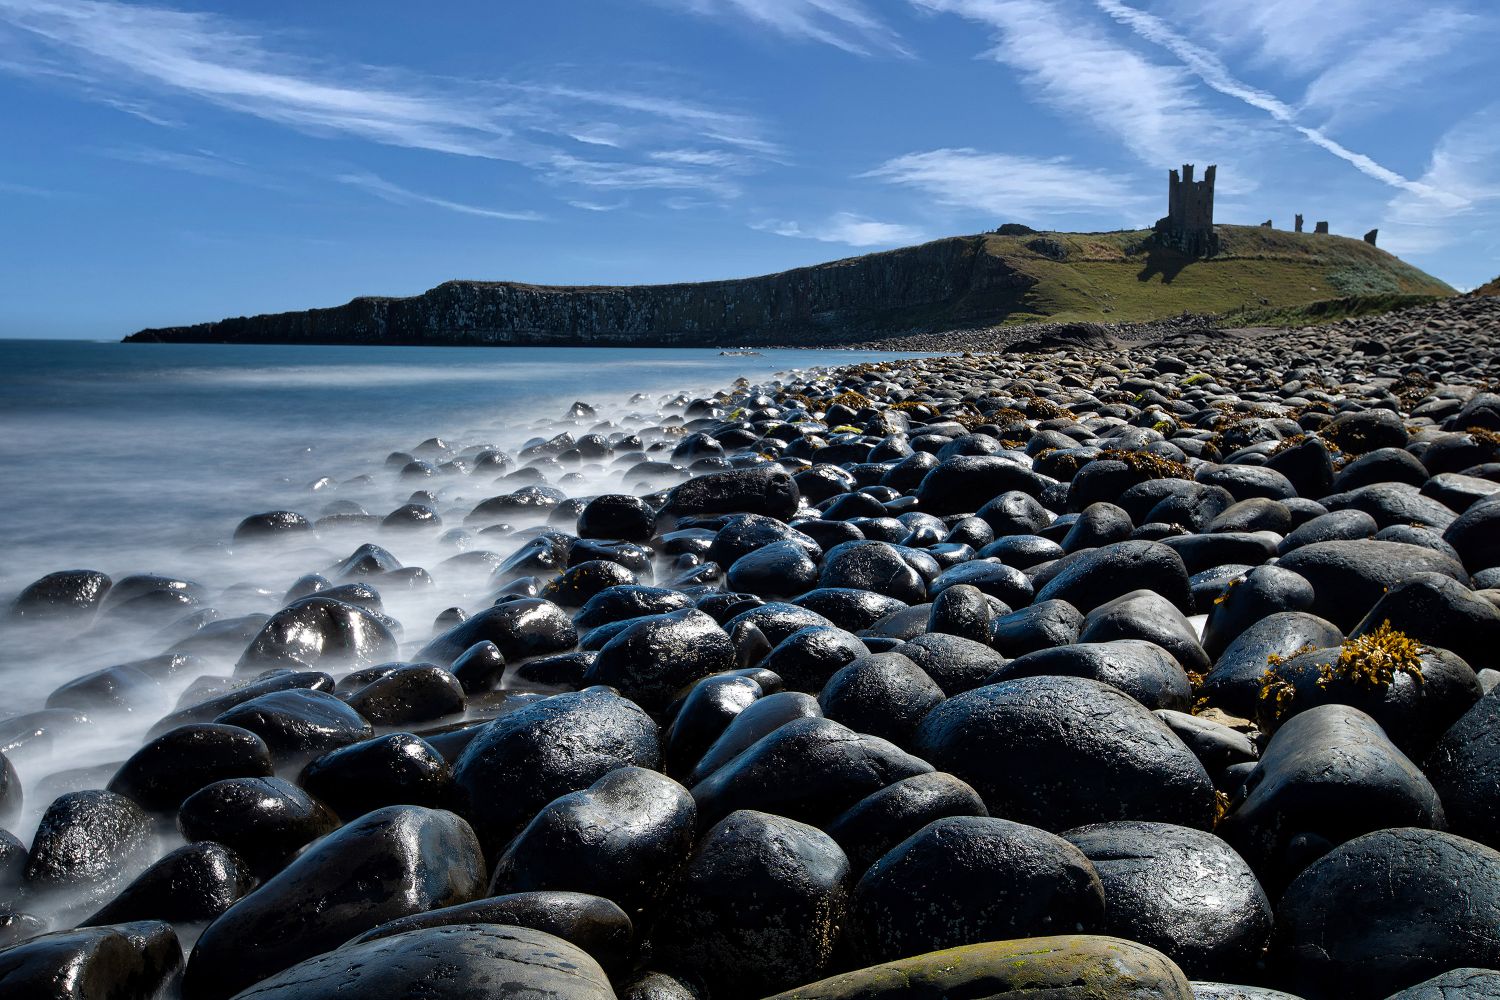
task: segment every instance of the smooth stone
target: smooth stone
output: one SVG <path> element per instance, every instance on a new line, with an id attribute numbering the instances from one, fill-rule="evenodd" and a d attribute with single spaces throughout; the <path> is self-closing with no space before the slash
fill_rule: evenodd
<path id="1" fill-rule="evenodd" d="M 983 642 L 948 634 L 930 633 L 920 635 L 901 644 L 895 650 L 921 668 L 939 687 L 945 695 L 949 697 L 983 685 L 989 676 L 1004 665 L 1005 659 Z"/>
<path id="2" fill-rule="evenodd" d="M 1500 852 L 1454 835 L 1436 831 L 1403 827 L 1375 831 L 1341 845 L 1306 869 L 1288 889 L 1278 905 L 1272 956 L 1290 989 L 1311 1000 L 1339 997 L 1351 1000 L 1377 1000 L 1448 970 L 1463 967 L 1500 968 Z"/>
<path id="3" fill-rule="evenodd" d="M 629 916 L 613 901 L 589 894 L 557 890 L 540 890 L 489 897 L 391 920 L 353 938 L 348 944 L 359 944 L 425 928 L 466 924 L 493 924 L 527 928 L 556 936 L 584 950 L 612 974 L 627 967 L 634 943 L 634 928 Z"/>
<path id="4" fill-rule="evenodd" d="M 1459 968 L 1447 971 L 1392 995 L 1387 1000 L 1465 1000 L 1500 1000 L 1500 972 L 1492 969 Z"/>
<path id="5" fill-rule="evenodd" d="M 1435 572 L 1467 585 L 1468 577 L 1463 567 L 1431 550 L 1403 543 L 1371 540 L 1318 542 L 1304 546 L 1284 556 L 1278 564 L 1283 569 L 1298 573 L 1312 584 L 1315 596 L 1311 612 L 1332 622 L 1343 629 L 1353 628 L 1386 592 L 1421 574 Z"/>
<path id="6" fill-rule="evenodd" d="M 1091 861 L 1103 886 L 1106 903 L 1104 931 L 1149 945 L 1171 958 L 1190 978 L 1237 979 L 1251 973 L 1272 932 L 1272 907 L 1251 869 L 1235 851 L 1212 833 L 1159 823 L 1122 822 L 1084 826 L 1062 834 Z"/>
<path id="7" fill-rule="evenodd" d="M 236 1000 L 317 1000 L 337 996 L 359 996 L 368 1000 L 508 1000 L 515 997 L 564 1000 L 615 1000 L 605 971 L 586 951 L 557 936 L 523 926 L 471 923 L 422 928 L 355 944 L 309 958 L 274 975 L 236 995 Z"/>
<path id="8" fill-rule="evenodd" d="M 1157 593 L 1185 612 L 1192 608 L 1187 569 L 1176 552 L 1159 542 L 1145 541 L 1124 541 L 1079 553 L 1067 567 L 1037 590 L 1037 602 L 1059 599 L 1066 601 L 1085 614 L 1110 601 L 1136 590 L 1145 589 Z"/>
<path id="9" fill-rule="evenodd" d="M 1500 697 L 1491 692 L 1478 701 L 1441 737 L 1422 766 L 1441 800 L 1449 828 L 1455 833 L 1494 847 L 1500 847 L 1500 784 L 1494 780 L 1500 765 Z"/>
<path id="10" fill-rule="evenodd" d="M 954 816 L 988 816 L 987 809 L 975 789 L 950 774 L 933 772 L 900 780 L 867 796 L 827 824 L 826 832 L 838 842 L 849 858 L 854 875 L 859 876 L 891 849 L 933 821 Z"/>
<path id="11" fill-rule="evenodd" d="M 196 942 L 182 985 L 183 1000 L 224 1000 L 304 960 L 336 948 L 354 936 L 395 918 L 470 901 L 484 894 L 487 873 L 478 841 L 466 823 L 453 813 L 412 806 L 385 808 L 362 817 L 316 842 L 290 865 L 209 925 Z M 346 969 L 346 952 L 333 960 Z"/>
<path id="12" fill-rule="evenodd" d="M 253 732 L 263 740 L 277 761 L 296 760 L 313 757 L 370 737 L 374 728 L 357 712 L 335 696 L 322 691 L 297 688 L 269 693 L 241 703 L 217 716 L 213 722 L 223 725 L 239 727 Z"/>
<path id="13" fill-rule="evenodd" d="M 153 838 L 152 824 L 147 814 L 134 801 L 110 791 L 87 790 L 67 793 L 54 800 L 45 810 L 33 839 L 25 871 L 25 881 L 30 892 L 67 897 L 65 905 L 97 905 L 111 897 L 122 883 L 136 873 L 149 859 Z"/>
<path id="14" fill-rule="evenodd" d="M 679 689 L 712 674 L 736 667 L 735 648 L 730 638 L 712 617 L 694 608 L 637 620 L 607 642 L 584 676 L 584 684 L 612 686 L 650 712 L 658 712 L 665 708 Z"/>
<path id="15" fill-rule="evenodd" d="M 229 778 L 204 787 L 183 802 L 176 821 L 181 834 L 190 842 L 213 841 L 236 851 L 260 876 L 278 871 L 298 849 L 339 827 L 334 813 L 302 789 L 281 778 Z"/>
<path id="16" fill-rule="evenodd" d="M 997 618 L 992 622 L 990 644 L 1003 656 L 1015 657 L 1042 649 L 1076 643 L 1085 616 L 1065 600 L 1051 599 L 1037 602 L 1028 607 Z"/>
<path id="17" fill-rule="evenodd" d="M 564 610 L 550 601 L 538 598 L 522 598 L 485 609 L 433 639 L 415 655 L 418 661 L 450 665 L 477 642 L 492 641 L 508 663 L 571 650 L 578 642 L 577 628 Z"/>
<path id="18" fill-rule="evenodd" d="M 830 624 L 840 629 L 855 632 L 870 628 L 889 615 L 906 609 L 907 605 L 898 599 L 871 591 L 845 587 L 817 587 L 791 598 L 792 604 L 823 616 Z"/>
<path id="19" fill-rule="evenodd" d="M 121 766 L 109 783 L 108 790 L 129 797 L 149 812 L 174 813 L 184 800 L 203 787 L 223 779 L 245 777 L 269 777 L 273 772 L 272 756 L 266 742 L 250 730 L 228 725 L 201 723 L 177 727 L 143 746 Z"/>
<path id="20" fill-rule="evenodd" d="M 374 726 L 402 726 L 430 721 L 460 714 L 466 709 L 467 701 L 461 680 L 451 671 L 432 664 L 404 664 L 365 685 L 349 695 L 347 704 Z"/>
<path id="21" fill-rule="evenodd" d="M 1093 864 L 1075 847 L 1055 834 L 999 818 L 962 816 L 934 820 L 887 852 L 863 874 L 852 894 L 849 934 L 855 960 L 868 964 L 969 944 L 1023 937 L 1041 937 L 1059 929 L 1091 931 L 1104 924 L 1105 893 Z"/>
<path id="22" fill-rule="evenodd" d="M 1331 704 L 1312 709 L 1292 719 L 1273 736 L 1245 784 L 1244 797 L 1221 823 L 1218 832 L 1249 861 L 1270 893 L 1277 894 L 1310 862 L 1340 843 L 1370 831 L 1394 825 L 1443 828 L 1444 809 L 1433 786 L 1412 761 L 1402 754 L 1370 716 L 1347 705 Z"/>
<path id="23" fill-rule="evenodd" d="M 699 810 L 699 827 L 710 826 L 736 810 L 761 810 L 804 822 L 824 823 L 871 793 L 900 779 L 934 770 L 927 762 L 916 758 L 884 739 L 854 732 L 831 719 L 801 717 L 776 728 L 690 789 Z"/>
<path id="24" fill-rule="evenodd" d="M 1213 704 L 1236 716 L 1253 718 L 1257 710 L 1263 681 L 1271 658 L 1287 659 L 1306 647 L 1323 648 L 1340 644 L 1344 636 L 1332 622 L 1305 612 L 1277 612 L 1262 619 L 1242 631 L 1219 656 L 1201 686 L 1202 693 Z"/>
<path id="25" fill-rule="evenodd" d="M 1240 579 L 1232 580 L 1210 608 L 1203 632 L 1202 647 L 1211 658 L 1221 655 L 1242 632 L 1271 615 L 1291 611 L 1307 611 L 1314 605 L 1315 595 L 1312 585 L 1298 574 L 1277 565 L 1257 566 Z M 1205 673 L 1209 665 L 1205 664 L 1191 669 Z"/>
<path id="26" fill-rule="evenodd" d="M 312 795 L 331 809 L 345 822 L 388 805 L 416 805 L 436 808 L 446 804 L 451 778 L 449 765 L 442 755 L 424 740 L 410 733 L 400 732 L 376 737 L 333 750 L 307 763 L 297 782 Z"/>
<path id="27" fill-rule="evenodd" d="M 830 963 L 847 907 L 849 862 L 835 841 L 816 828 L 782 816 L 740 809 L 719 820 L 701 838 L 653 933 L 653 955 L 667 967 L 702 979 L 714 998 L 762 997 L 821 975 Z"/>
<path id="28" fill-rule="evenodd" d="M 1150 820 L 1208 829 L 1213 823 L 1216 794 L 1206 770 L 1170 729 L 1141 704 L 1112 686 L 1082 678 L 1045 676 L 1019 679 L 988 685 L 949 699 L 930 712 L 913 737 L 912 750 L 927 762 L 964 780 L 981 794 L 991 814 L 1055 830 L 1111 820 Z"/>
<path id="29" fill-rule="evenodd" d="M 898 652 L 863 655 L 842 668 L 829 679 L 817 699 L 824 716 L 857 732 L 869 734 L 903 746 L 924 716 L 945 698 L 943 691 L 919 666 Z"/>
<path id="30" fill-rule="evenodd" d="M 0 995 L 19 1000 L 146 1000 L 163 992 L 182 965 L 182 949 L 170 924 L 158 921 L 143 921 L 55 932 L 42 935 L 0 952 Z"/>
<path id="31" fill-rule="evenodd" d="M 451 768 L 455 804 L 490 851 L 496 853 L 552 799 L 586 788 L 617 767 L 631 766 L 656 769 L 662 764 L 658 727 L 638 705 L 603 688 L 592 687 L 582 691 L 558 695 L 531 704 L 487 723 L 468 745 Z"/>
<path id="32" fill-rule="evenodd" d="M 46 620 L 85 618 L 96 612 L 112 586 L 111 578 L 102 572 L 91 570 L 67 570 L 48 574 L 27 585 L 11 603 L 9 611 L 13 619 Z"/>
<path id="33" fill-rule="evenodd" d="M 1028 653 L 1005 663 L 986 680 L 992 684 L 1024 677 L 1062 676 L 1087 678 L 1119 689 L 1149 709 L 1191 710 L 1194 695 L 1188 675 L 1167 651 L 1154 643 L 1139 639 L 1118 639 L 1104 642 L 1082 642 Z"/>
<path id="34" fill-rule="evenodd" d="M 1102 936 L 1071 934 L 975 944 L 914 956 L 842 974 L 776 995 L 768 1000 L 945 1000 L 963 998 L 994 1000 L 1027 1000 L 1039 997 L 1064 1000 L 1194 1000 L 1194 991 L 1180 970 L 1165 956 L 1137 942 Z"/>
<path id="35" fill-rule="evenodd" d="M 822 717 L 822 710 L 815 698 L 800 691 L 783 691 L 755 699 L 733 718 L 711 745 L 703 752 L 687 775 L 686 782 L 690 786 L 700 782 L 771 732 L 797 719 Z"/>
<path id="36" fill-rule="evenodd" d="M 204 842 L 185 845 L 169 853 L 146 869 L 108 903 L 79 926 L 97 926 L 143 920 L 159 920 L 177 924 L 204 924 L 216 918 L 251 890 L 255 882 L 252 872 L 232 850 L 218 843 Z"/>
<path id="37" fill-rule="evenodd" d="M 783 639 L 761 660 L 761 665 L 781 676 L 790 691 L 819 692 L 833 674 L 856 658 L 864 655 L 869 651 L 856 637 L 841 628 L 826 626 L 813 626 L 796 631 Z"/>
<path id="38" fill-rule="evenodd" d="M 1163 597 L 1149 590 L 1137 590 L 1098 606 L 1086 615 L 1079 636 L 1079 643 L 1108 643 L 1120 640 L 1145 640 L 1168 652 L 1184 670 L 1201 673 L 1207 671 L 1211 661 L 1198 639 L 1197 632 L 1180 610 Z"/>
<path id="39" fill-rule="evenodd" d="M 271 616 L 245 650 L 236 667 L 237 672 L 247 673 L 279 666 L 310 667 L 358 667 L 395 659 L 398 654 L 398 640 L 379 615 L 363 607 L 319 594 L 293 602 Z"/>
<path id="40" fill-rule="evenodd" d="M 186 705 L 179 704 L 178 709 L 153 725 L 147 734 L 149 740 L 182 725 L 211 722 L 228 710 L 265 694 L 294 689 L 302 689 L 332 692 L 335 688 L 335 682 L 329 674 L 315 671 L 274 670 L 259 678 L 246 682 L 236 682 L 227 691 L 200 700 L 196 698 Z"/>
<path id="41" fill-rule="evenodd" d="M 490 895 L 540 890 L 570 890 L 609 898 L 633 916 L 653 909 L 687 859 L 695 837 L 696 805 L 687 790 L 664 775 L 634 766 L 613 770 L 586 789 L 557 798 L 541 810 L 495 861 Z"/>

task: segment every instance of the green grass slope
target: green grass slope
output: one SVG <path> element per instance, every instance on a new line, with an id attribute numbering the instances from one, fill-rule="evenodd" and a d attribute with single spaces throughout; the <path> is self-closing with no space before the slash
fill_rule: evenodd
<path id="1" fill-rule="evenodd" d="M 1211 259 L 1194 259 L 1153 245 L 1146 231 L 1102 233 L 1041 233 L 1015 236 L 985 235 L 985 252 L 1035 280 L 998 324 L 1034 321 L 1147 321 L 1184 313 L 1211 314 L 1287 309 L 1332 300 L 1352 300 L 1341 307 L 1330 307 L 1326 312 L 1347 315 L 1362 312 L 1361 300 L 1397 301 L 1412 297 L 1455 295 L 1452 287 L 1363 240 L 1258 227 L 1218 225 L 1222 250 Z"/>

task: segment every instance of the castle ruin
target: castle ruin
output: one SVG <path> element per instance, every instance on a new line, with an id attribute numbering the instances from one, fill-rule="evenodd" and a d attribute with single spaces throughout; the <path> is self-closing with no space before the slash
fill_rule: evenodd
<path id="1" fill-rule="evenodd" d="M 1194 165 L 1184 164 L 1180 172 L 1172 169 L 1169 176 L 1169 214 L 1154 225 L 1157 243 L 1174 248 L 1187 255 L 1197 257 L 1212 257 L 1219 249 L 1219 241 L 1213 227 L 1213 208 L 1216 165 L 1207 166 L 1202 180 L 1194 180 Z"/>

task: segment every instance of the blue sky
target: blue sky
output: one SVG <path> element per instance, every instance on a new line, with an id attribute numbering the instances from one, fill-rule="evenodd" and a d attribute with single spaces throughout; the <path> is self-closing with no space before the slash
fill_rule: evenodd
<path id="1" fill-rule="evenodd" d="M 339 303 L 357 294 L 413 294 L 449 278 L 609 284 L 739 277 L 1020 221 L 1040 228 L 1110 229 L 1146 226 L 1164 212 L 1167 168 L 1184 162 L 1219 163 L 1219 221 L 1289 225 L 1296 211 L 1352 236 L 1379 226 L 1382 245 L 1462 288 L 1500 273 L 1500 11 L 1491 0 L 559 0 L 532 2 L 152 3 L 111 0 L 0 0 L 0 336 L 115 337 L 142 327 Z"/>

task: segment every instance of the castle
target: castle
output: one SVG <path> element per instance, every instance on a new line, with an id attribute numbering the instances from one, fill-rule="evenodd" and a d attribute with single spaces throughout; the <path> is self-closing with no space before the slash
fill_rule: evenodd
<path id="1" fill-rule="evenodd" d="M 1179 175 L 1179 170 L 1170 170 L 1169 189 L 1169 214 L 1157 221 L 1154 227 L 1156 241 L 1190 256 L 1199 257 L 1213 256 L 1218 250 L 1220 244 L 1213 225 L 1214 187 L 1217 165 L 1207 166 L 1202 180 L 1194 180 L 1194 165 L 1184 164 Z"/>

